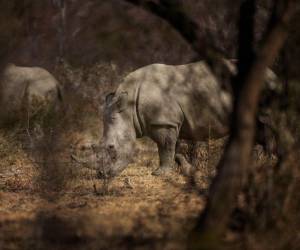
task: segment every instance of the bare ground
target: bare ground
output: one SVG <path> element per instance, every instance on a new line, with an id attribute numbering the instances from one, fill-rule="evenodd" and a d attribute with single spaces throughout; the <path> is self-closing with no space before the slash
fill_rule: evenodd
<path id="1" fill-rule="evenodd" d="M 189 180 L 177 173 L 164 177 L 155 177 L 150 174 L 158 165 L 158 159 L 156 149 L 151 145 L 141 144 L 133 162 L 121 175 L 113 180 L 107 187 L 95 178 L 95 173 L 91 170 L 83 169 L 76 165 L 60 164 L 60 168 L 64 168 L 62 179 L 58 184 L 48 180 L 56 175 L 43 170 L 44 165 L 33 162 L 31 157 L 22 148 L 22 144 L 14 139 L 16 135 L 7 134 L 2 131 L 0 137 L 0 152 L 1 156 L 0 173 L 0 249 L 162 249 L 184 249 L 188 233 L 192 228 L 199 213 L 204 208 L 205 198 L 199 194 L 199 189 L 206 188 L 206 184 L 199 176 L 196 187 L 191 185 Z M 54 167 L 53 171 L 58 171 Z"/>

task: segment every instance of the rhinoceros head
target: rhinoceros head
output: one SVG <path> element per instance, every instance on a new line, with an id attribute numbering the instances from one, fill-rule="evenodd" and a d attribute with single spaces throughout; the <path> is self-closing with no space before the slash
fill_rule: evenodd
<path id="1" fill-rule="evenodd" d="M 98 170 L 98 174 L 100 178 L 111 178 L 117 175 L 126 168 L 131 159 L 132 154 L 134 145 L 134 141 L 136 137 L 134 127 L 132 123 L 132 110 L 128 101 L 128 92 L 122 92 L 117 94 L 113 93 L 106 96 L 106 101 L 104 109 L 103 118 L 104 128 L 103 132 L 102 151 L 102 163 Z"/>

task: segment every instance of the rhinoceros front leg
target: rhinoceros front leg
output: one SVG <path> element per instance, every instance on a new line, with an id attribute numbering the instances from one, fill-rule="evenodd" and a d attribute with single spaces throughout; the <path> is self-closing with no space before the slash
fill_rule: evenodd
<path id="1" fill-rule="evenodd" d="M 175 150 L 177 138 L 177 132 L 175 128 L 171 127 L 154 127 L 151 134 L 151 138 L 157 143 L 159 156 L 159 166 L 156 170 L 152 172 L 152 175 L 156 175 L 157 176 L 169 172 L 173 169 L 175 161 Z"/>

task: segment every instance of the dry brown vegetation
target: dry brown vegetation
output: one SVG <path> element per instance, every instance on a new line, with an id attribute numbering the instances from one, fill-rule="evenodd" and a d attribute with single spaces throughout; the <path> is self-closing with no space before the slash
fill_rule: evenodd
<path id="1" fill-rule="evenodd" d="M 198 215 L 204 207 L 210 182 L 215 173 L 215 168 L 223 150 L 224 140 L 211 141 L 194 144 L 182 143 L 180 149 L 198 169 L 193 178 L 183 177 L 178 171 L 166 177 L 155 177 L 150 174 L 158 165 L 157 147 L 149 140 L 139 140 L 134 161 L 122 174 L 107 185 L 96 178 L 96 173 L 71 160 L 70 154 L 75 153 L 82 156 L 92 153 L 91 145 L 98 142 L 101 132 L 101 109 L 91 101 L 101 102 L 93 89 L 98 85 L 92 85 L 97 78 L 103 85 L 110 80 L 102 76 L 111 76 L 112 65 L 97 65 L 91 69 L 73 69 L 65 63 L 56 67 L 57 77 L 65 84 L 64 90 L 77 87 L 77 91 L 65 92 L 65 98 L 71 106 L 64 106 L 66 113 L 50 114 L 34 118 L 29 128 L 27 122 L 1 129 L 0 138 L 1 163 L 0 168 L 0 245 L 1 249 L 180 249 L 186 248 L 188 234 L 194 226 Z M 289 242 L 292 232 L 285 229 L 288 221 L 296 219 L 292 213 L 290 217 L 280 209 L 295 209 L 293 192 L 297 190 L 297 173 L 291 172 L 292 155 L 276 176 L 276 158 L 270 159 L 258 146 L 253 154 L 253 168 L 248 184 L 239 196 L 229 227 L 222 244 L 223 248 L 239 249 L 247 246 L 250 249 L 268 249 L 269 238 L 284 230 L 282 243 Z M 110 92 L 113 88 L 110 82 L 102 91 Z M 294 223 L 295 228 L 289 230 L 297 230 L 298 224 Z M 273 247 L 269 249 L 285 249 L 280 247 Z M 80 85 L 83 78 L 86 84 Z M 274 200 L 278 202 L 275 207 Z M 79 83 L 74 83 L 75 78 Z"/>
<path id="2" fill-rule="evenodd" d="M 182 176 L 178 172 L 166 177 L 155 177 L 150 174 L 158 165 L 157 147 L 149 140 L 139 141 L 134 162 L 118 177 L 107 186 L 97 179 L 95 171 L 86 168 L 71 160 L 70 154 L 85 155 L 90 154 L 92 144 L 97 143 L 101 136 L 101 102 L 106 93 L 114 89 L 111 79 L 114 75 L 112 65 L 99 64 L 90 69 L 74 69 L 64 63 L 56 67 L 56 76 L 64 85 L 64 104 L 62 113 L 52 112 L 35 117 L 30 121 L 21 122 L 1 129 L 0 200 L 0 249 L 165 249 L 181 249 L 185 247 L 187 234 L 193 227 L 197 215 L 205 203 L 205 195 L 213 170 L 222 148 L 222 142 L 210 142 L 210 161 L 208 165 L 207 143 L 192 147 L 183 144 L 181 149 L 191 160 L 197 154 L 200 160 L 194 162 L 200 170 L 195 177 L 196 183 Z M 95 82 L 101 83 L 101 89 Z"/>
<path id="3" fill-rule="evenodd" d="M 96 178 L 95 172 L 72 161 L 70 157 L 72 153 L 84 156 L 94 152 L 92 146 L 99 142 L 102 132 L 101 113 L 105 95 L 116 88 L 123 76 L 130 71 L 145 64 L 160 62 L 176 64 L 189 62 L 196 56 L 188 44 L 167 23 L 145 11 L 127 3 L 137 1 L 105 1 L 89 0 L 84 2 L 77 0 L 68 1 L 66 21 L 64 56 L 68 61 L 61 60 L 58 41 L 58 31 L 60 10 L 51 3 L 60 1 L 0 1 L 1 8 L 0 27 L 1 33 L 0 44 L 1 64 L 9 57 L 22 64 L 46 66 L 63 85 L 64 102 L 60 112 L 53 110 L 48 113 L 39 113 L 30 121 L 24 119 L 21 123 L 7 124 L 0 131 L 0 249 L 171 249 L 185 249 L 189 234 L 205 206 L 210 182 L 215 173 L 215 167 L 223 151 L 224 140 L 205 142 L 194 145 L 182 144 L 182 150 L 197 169 L 194 178 L 185 178 L 178 172 L 166 177 L 155 177 L 150 174 L 159 164 L 155 145 L 147 140 L 139 141 L 134 161 L 122 174 L 107 185 Z M 275 70 L 284 82 L 285 92 L 273 99 L 276 103 L 267 107 L 272 119 L 272 129 L 280 146 L 277 156 L 266 155 L 258 146 L 253 153 L 253 158 L 247 173 L 247 179 L 236 200 L 229 224 L 221 242 L 215 242 L 215 249 L 287 250 L 300 248 L 300 197 L 299 138 L 300 134 L 299 113 L 299 25 L 294 25 L 283 52 L 276 63 Z M 201 1 L 187 0 L 184 9 L 199 26 L 201 46 L 211 42 L 225 55 L 236 57 L 238 4 L 232 9 L 232 1 Z M 270 12 L 270 0 L 261 0 L 258 4 L 254 47 L 258 47 L 262 38 Z"/>
<path id="4" fill-rule="evenodd" d="M 198 171 L 195 176 L 195 183 L 176 172 L 168 177 L 153 177 L 150 172 L 158 166 L 158 159 L 156 149 L 152 142 L 145 140 L 139 142 L 135 160 L 123 173 L 109 184 L 108 189 L 97 179 L 93 170 L 83 168 L 69 161 L 52 168 L 51 162 L 35 163 L 35 158 L 22 148 L 22 137 L 14 131 L 8 132 L 1 129 L 1 155 L 0 196 L 1 200 L 0 213 L 0 229 L 1 233 L 0 242 L 1 249 L 184 249 L 188 233 L 193 227 L 199 212 L 204 208 L 208 185 L 214 172 L 214 168 L 222 151 L 223 141 L 210 141 L 209 167 L 208 164 L 207 146 L 205 143 L 196 147 Z M 249 181 L 249 190 L 245 190 L 246 195 L 240 194 L 238 205 L 233 215 L 232 223 L 222 245 L 231 249 L 247 246 L 251 249 L 274 249 L 268 247 L 268 240 L 257 232 L 257 226 L 262 232 L 271 225 L 271 218 L 284 227 L 286 216 L 280 217 L 273 213 L 271 217 L 269 213 L 274 210 L 274 204 L 269 204 L 267 208 L 258 206 L 265 206 L 265 198 L 272 202 L 278 186 L 285 179 L 276 179 L 270 188 L 270 181 L 273 181 L 268 169 L 272 165 L 269 158 L 258 148 L 254 153 L 257 172 Z M 292 179 L 287 165 L 283 170 L 280 178 Z M 187 146 L 183 145 L 182 150 L 186 152 Z M 282 237 L 289 240 L 285 235 L 291 232 L 286 232 Z M 48 175 L 52 169 L 57 172 Z M 257 239 L 261 241 L 263 245 L 259 246 Z M 281 230 L 271 226 L 271 230 Z M 291 202 L 287 201 L 285 206 L 289 206 Z M 298 188 L 294 186 L 288 189 Z"/>
<path id="5" fill-rule="evenodd" d="M 186 231 L 193 226 L 193 220 L 203 205 L 203 197 L 199 197 L 197 190 L 190 187 L 188 180 L 177 174 L 164 178 L 154 178 L 150 172 L 157 167 L 158 162 L 156 149 L 151 142 L 140 142 L 135 161 L 123 174 L 111 182 L 108 187 L 98 180 L 94 170 L 86 169 L 71 160 L 71 152 L 79 155 L 90 154 L 92 144 L 97 143 L 100 138 L 101 128 L 101 99 L 106 91 L 113 89 L 110 79 L 101 79 L 105 76 L 112 76 L 112 65 L 95 65 L 94 69 L 75 71 L 65 64 L 56 67 L 57 76 L 64 85 L 64 96 L 65 104 L 61 113 L 54 112 L 17 124 L 12 127 L 1 128 L 1 155 L 0 196 L 1 200 L 0 211 L 0 249 L 105 249 L 154 248 L 181 249 L 187 236 Z M 102 84 L 101 92 L 96 92 L 95 79 Z M 85 85 L 80 85 L 84 81 Z"/>
<path id="6" fill-rule="evenodd" d="M 185 243 L 186 231 L 190 230 L 197 213 L 203 206 L 203 198 L 198 196 L 197 191 L 190 188 L 187 181 L 180 175 L 175 174 L 165 178 L 156 178 L 151 175 L 151 171 L 158 165 L 157 153 L 152 145 L 141 146 L 138 152 L 138 157 L 132 165 L 109 185 L 108 190 L 102 187 L 101 181 L 97 180 L 94 171 L 82 169 L 74 163 L 70 166 L 61 163 L 60 168 L 55 174 L 44 176 L 54 167 L 47 164 L 37 164 L 33 162 L 34 158 L 24 152 L 15 142 L 15 138 L 10 137 L 2 131 L 1 138 L 1 145 L 7 149 L 2 151 L 1 174 L 1 201 L 0 224 L 1 235 L 0 239 L 1 249 L 133 249 L 182 249 Z M 57 181 L 53 177 L 63 179 Z M 97 193 L 93 190 L 96 185 Z"/>

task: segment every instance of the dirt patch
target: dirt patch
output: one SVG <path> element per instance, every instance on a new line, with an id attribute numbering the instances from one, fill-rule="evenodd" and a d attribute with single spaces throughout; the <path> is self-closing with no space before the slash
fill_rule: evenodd
<path id="1" fill-rule="evenodd" d="M 197 189 L 190 186 L 189 180 L 176 173 L 165 177 L 155 177 L 150 174 L 158 166 L 158 159 L 156 149 L 150 143 L 143 143 L 138 147 L 136 160 L 122 174 L 111 182 L 106 192 L 102 192 L 102 182 L 96 179 L 95 171 L 81 168 L 74 165 L 72 174 L 64 171 L 65 184 L 61 190 L 51 189 L 41 190 L 46 187 L 39 184 L 42 166 L 33 162 L 29 155 L 22 151 L 21 144 L 11 144 L 7 135 L 2 135 L 1 146 L 10 147 L 11 154 L 5 154 L 1 165 L 0 212 L 0 249 L 185 249 L 187 234 L 192 228 L 199 213 L 204 206 L 204 197 L 200 196 Z"/>

